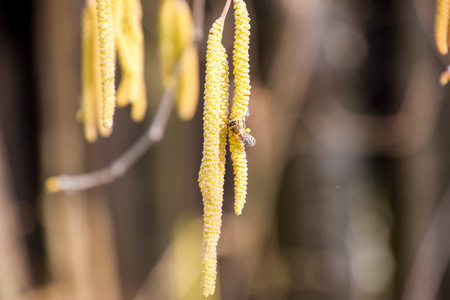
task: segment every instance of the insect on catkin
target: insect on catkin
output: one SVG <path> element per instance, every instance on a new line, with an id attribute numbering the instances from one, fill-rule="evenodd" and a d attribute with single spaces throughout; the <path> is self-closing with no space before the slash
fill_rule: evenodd
<path id="1" fill-rule="evenodd" d="M 245 119 L 248 108 L 250 89 L 249 60 L 249 47 L 250 25 L 250 20 L 245 2 L 242 0 L 234 0 L 235 32 L 235 36 L 233 56 L 235 91 L 230 117 L 230 121 L 234 121 L 245 126 Z M 239 139 L 238 135 L 230 131 L 229 136 L 231 156 L 233 163 L 234 170 L 235 200 L 234 208 L 237 215 L 241 214 L 246 200 L 248 176 L 247 161 L 244 144 Z M 245 128 L 239 128 L 239 130 L 245 130 Z"/>
<path id="2" fill-rule="evenodd" d="M 105 128 L 112 128 L 113 122 L 113 118 L 115 107 L 115 50 L 113 28 L 112 10 L 111 5 L 111 0 L 96 0 L 98 31 L 100 46 L 100 58 L 101 78 L 102 90 L 103 104 L 102 123 Z"/>
<path id="3" fill-rule="evenodd" d="M 204 209 L 204 221 L 203 242 L 202 259 L 201 294 L 205 296 L 212 295 L 215 290 L 217 267 L 217 246 L 220 235 L 223 195 L 223 189 L 225 166 L 226 123 L 228 104 L 228 68 L 225 50 L 221 44 L 223 28 L 223 20 L 217 19 L 213 25 L 209 33 L 207 45 L 206 68 L 206 77 L 205 81 L 203 127 L 204 134 L 203 157 L 199 174 L 199 185 L 202 193 Z"/>
<path id="4" fill-rule="evenodd" d="M 446 55 L 448 52 L 448 42 L 450 11 L 450 0 L 438 0 L 437 3 L 435 23 L 435 40 L 438 51 L 443 55 Z"/>

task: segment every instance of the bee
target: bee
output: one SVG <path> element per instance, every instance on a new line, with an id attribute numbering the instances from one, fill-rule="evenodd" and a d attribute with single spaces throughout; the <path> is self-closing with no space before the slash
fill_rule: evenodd
<path id="1" fill-rule="evenodd" d="M 251 135 L 249 134 L 250 130 L 249 128 L 245 128 L 245 120 L 233 120 L 228 123 L 229 130 L 238 137 L 238 139 L 243 145 L 252 147 L 255 146 L 256 142 L 255 138 Z"/>

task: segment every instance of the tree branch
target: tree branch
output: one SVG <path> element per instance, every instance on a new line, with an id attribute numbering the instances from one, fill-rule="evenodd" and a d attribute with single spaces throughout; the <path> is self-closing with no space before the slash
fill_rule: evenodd
<path id="1" fill-rule="evenodd" d="M 148 151 L 150 147 L 161 140 L 164 135 L 165 128 L 169 117 L 173 107 L 174 89 L 176 85 L 176 75 L 179 69 L 179 63 L 164 93 L 160 104 L 156 113 L 153 121 L 142 137 L 128 150 L 124 154 L 104 168 L 99 170 L 84 174 L 76 175 L 61 175 L 49 178 L 46 182 L 46 187 L 48 191 L 53 192 L 63 191 L 67 192 L 72 191 L 79 191 L 88 189 L 109 183 L 122 176 L 127 172 L 132 165 Z"/>
<path id="2" fill-rule="evenodd" d="M 168 119 L 173 107 L 174 97 L 174 90 L 177 82 L 176 78 L 180 70 L 180 58 L 169 82 L 166 88 L 153 121 L 142 137 L 127 151 L 124 154 L 104 168 L 99 170 L 84 174 L 76 175 L 61 175 L 48 178 L 45 183 L 46 189 L 50 192 L 56 192 L 63 191 L 68 192 L 85 190 L 109 183 L 124 175 L 134 163 L 138 160 L 156 143 L 162 139 Z M 195 23 L 195 43 L 201 41 L 203 34 L 204 12 L 204 0 L 194 0 L 193 18 Z M 185 50 L 179 58 L 183 57 Z"/>

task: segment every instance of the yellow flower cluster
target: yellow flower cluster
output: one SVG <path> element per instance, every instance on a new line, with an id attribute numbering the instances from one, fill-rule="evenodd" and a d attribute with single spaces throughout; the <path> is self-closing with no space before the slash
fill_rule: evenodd
<path id="1" fill-rule="evenodd" d="M 222 44 L 222 35 L 225 16 L 230 2 L 229 0 L 220 19 L 215 21 L 208 36 L 206 61 L 206 76 L 205 83 L 203 125 L 204 134 L 203 157 L 199 174 L 199 185 L 203 196 L 204 212 L 204 228 L 202 262 L 202 270 L 201 293 L 204 297 L 214 294 L 217 271 L 217 246 L 220 234 L 225 168 L 226 144 L 228 131 L 231 155 L 233 162 L 235 177 L 235 211 L 238 215 L 242 213 L 247 191 L 247 163 L 244 145 L 254 146 L 256 140 L 248 134 L 249 129 L 245 128 L 245 119 L 248 109 L 250 90 L 249 63 L 249 31 L 250 27 L 248 14 L 245 3 L 241 0 L 234 0 L 236 30 L 233 57 L 235 85 L 235 92 L 231 114 L 228 120 L 228 92 L 229 86 L 228 79 L 229 75 L 226 51 Z"/>
<path id="2" fill-rule="evenodd" d="M 446 55 L 448 53 L 449 39 L 448 33 L 449 33 L 450 8 L 450 0 L 438 0 L 437 5 L 435 23 L 435 37 L 436 45 L 438 50 L 442 55 Z"/>
<path id="3" fill-rule="evenodd" d="M 227 126 L 226 122 L 228 107 L 228 64 L 225 50 L 221 43 L 223 28 L 223 21 L 219 18 L 213 25 L 209 33 L 207 45 L 205 92 L 204 93 L 204 143 L 203 156 L 199 176 L 199 185 L 202 193 L 204 209 L 204 228 L 202 262 L 201 294 L 204 296 L 212 295 L 215 290 L 217 259 L 217 246 L 220 234 L 222 212 L 223 192 L 223 188 L 225 168 L 225 153 Z"/>
<path id="4" fill-rule="evenodd" d="M 230 116 L 230 120 L 242 120 L 245 118 L 248 107 L 250 91 L 249 58 L 249 47 L 250 25 L 250 20 L 245 2 L 242 0 L 234 0 L 235 32 L 233 57 L 235 92 L 233 102 L 232 111 Z"/>
<path id="5" fill-rule="evenodd" d="M 194 44 L 194 27 L 191 12 L 187 3 L 183 0 L 163 0 L 160 5 L 159 22 L 158 26 L 159 30 L 160 56 L 163 85 L 167 86 L 170 78 L 173 74 L 177 64 L 181 60 L 179 68 L 178 83 L 176 89 L 176 104 L 178 115 L 182 120 L 189 120 L 194 116 L 198 101 L 199 93 L 199 76 L 198 53 L 197 47 Z"/>
<path id="6" fill-rule="evenodd" d="M 111 133 L 116 102 L 115 79 L 115 51 L 117 50 L 122 73 L 122 78 L 117 95 L 117 105 L 122 106 L 132 103 L 132 119 L 139 122 L 144 118 L 147 106 L 145 82 L 144 77 L 144 54 L 143 33 L 141 24 L 142 18 L 142 8 L 139 0 L 87 0 L 86 6 L 83 13 L 82 36 L 82 100 L 80 109 L 77 115 L 78 120 L 84 124 L 84 131 L 86 139 L 90 142 L 96 141 L 98 133 L 102 136 L 109 136 Z"/>
<path id="7" fill-rule="evenodd" d="M 249 59 L 249 49 L 250 21 L 246 5 L 243 0 L 234 0 L 235 30 L 235 35 L 233 56 L 235 91 L 230 121 L 239 121 L 245 128 L 245 119 L 248 109 L 250 90 Z M 231 156 L 233 163 L 235 178 L 234 177 L 235 195 L 235 199 L 234 208 L 237 215 L 241 214 L 246 200 L 248 175 L 246 154 L 244 146 L 237 135 L 230 131 L 229 135 Z"/>

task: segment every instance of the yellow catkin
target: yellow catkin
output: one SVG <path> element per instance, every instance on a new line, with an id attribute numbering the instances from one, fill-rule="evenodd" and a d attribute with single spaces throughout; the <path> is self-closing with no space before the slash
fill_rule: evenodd
<path id="1" fill-rule="evenodd" d="M 53 176 L 54 177 L 49 177 L 45 182 L 44 184 L 47 191 L 51 193 L 55 193 L 60 191 L 60 188 L 58 182 L 58 178 Z"/>
<path id="2" fill-rule="evenodd" d="M 435 40 L 438 51 L 443 55 L 446 55 L 448 52 L 449 27 L 450 11 L 450 0 L 438 0 L 437 5 L 435 23 Z"/>
<path id="3" fill-rule="evenodd" d="M 249 47 L 250 25 L 250 20 L 245 2 L 242 0 L 234 0 L 235 30 L 235 35 L 233 55 L 233 62 L 234 70 L 233 70 L 235 86 L 235 92 L 233 100 L 233 104 L 231 113 L 230 120 L 242 120 L 245 116 L 248 107 L 250 91 L 249 58 Z"/>
<path id="4" fill-rule="evenodd" d="M 234 189 L 235 197 L 234 207 L 236 216 L 242 214 L 243 207 L 246 201 L 247 187 L 248 176 L 247 161 L 245 149 L 244 145 L 239 141 L 237 136 L 234 133 L 230 132 L 229 135 L 230 150 L 231 154 L 231 158 L 233 162 L 234 174 L 235 175 L 234 180 L 235 185 Z"/>
<path id="5" fill-rule="evenodd" d="M 82 23 L 82 94 L 81 107 L 79 113 L 80 120 L 83 124 L 85 137 L 88 142 L 94 142 L 97 138 L 98 134 L 97 131 L 95 93 L 95 78 L 98 74 L 95 71 L 100 69 L 100 66 L 94 66 L 96 51 L 98 51 L 97 30 L 96 12 L 94 2 L 90 1 L 89 0 L 83 12 Z"/>
<path id="6" fill-rule="evenodd" d="M 213 24 L 208 37 L 206 63 L 206 74 L 205 83 L 203 127 L 204 133 L 203 156 L 201 167 L 199 174 L 199 185 L 203 196 L 204 218 L 202 264 L 201 293 L 204 297 L 214 294 L 217 271 L 217 246 L 220 235 L 223 195 L 223 189 L 225 166 L 225 156 L 226 116 L 227 112 L 226 107 L 222 102 L 227 101 L 228 90 L 227 75 L 228 71 L 225 64 L 226 56 L 224 49 L 221 43 L 223 28 L 223 21 L 219 19 Z"/>
<path id="7" fill-rule="evenodd" d="M 230 116 L 230 120 L 234 120 L 241 121 L 245 119 L 249 101 L 250 89 L 249 62 L 249 49 L 250 21 L 246 5 L 243 0 L 234 0 L 235 30 L 235 36 L 233 56 L 235 91 L 232 108 Z M 234 176 L 235 194 L 235 212 L 238 216 L 241 214 L 246 200 L 248 176 L 247 163 L 245 148 L 236 135 L 230 132 L 229 136 L 231 157 L 232 158 L 235 177 Z"/>
<path id="8" fill-rule="evenodd" d="M 173 21 L 176 14 L 176 7 L 175 0 L 162 0 L 160 5 L 158 19 L 158 30 L 160 53 L 161 70 L 163 86 L 166 87 L 169 81 L 177 60 L 176 53 L 176 47 L 174 42 L 176 33 L 177 24 Z"/>
<path id="9" fill-rule="evenodd" d="M 130 100 L 129 95 L 129 91 L 130 79 L 128 75 L 130 72 L 131 67 L 133 58 L 129 52 L 129 48 L 126 40 L 125 28 L 125 19 L 124 15 L 125 9 L 125 0 L 112 0 L 112 8 L 114 31 L 114 36 L 115 46 L 117 50 L 118 61 L 120 66 L 121 72 L 121 79 L 117 91 L 116 100 L 118 107 L 123 107 L 129 104 Z"/>
<path id="10" fill-rule="evenodd" d="M 77 115 L 78 120 L 83 122 L 86 141 L 92 142 L 97 139 L 98 133 L 105 137 L 110 135 L 112 130 L 103 126 L 102 119 L 102 114 L 103 106 L 101 80 L 100 61 L 100 52 L 98 36 L 97 16 L 96 13 L 95 0 L 88 0 L 83 13 L 82 36 L 82 96 L 81 107 Z"/>
<path id="11" fill-rule="evenodd" d="M 145 80 L 145 58 L 144 39 L 142 23 L 142 6 L 139 0 L 125 0 L 129 2 L 129 4 L 126 11 L 132 11 L 128 14 L 133 17 L 130 23 L 130 27 L 129 40 L 133 41 L 133 53 L 135 57 L 133 72 L 133 77 L 134 79 L 130 89 L 130 96 L 132 104 L 132 112 L 131 114 L 133 121 L 138 122 L 142 121 L 145 116 L 147 108 L 147 100 Z"/>
<path id="12" fill-rule="evenodd" d="M 132 119 L 135 121 L 141 121 L 145 116 L 147 106 L 147 102 L 144 71 L 144 63 L 145 58 L 143 29 L 142 28 L 142 6 L 139 0 L 113 0 L 117 3 L 113 7 L 115 38 L 122 75 L 117 94 L 117 102 L 118 106 L 125 106 L 131 102 L 132 106 Z"/>
<path id="13" fill-rule="evenodd" d="M 194 115 L 197 107 L 199 92 L 199 74 L 198 53 L 197 48 L 193 46 L 194 28 L 191 12 L 188 5 L 185 1 L 176 1 L 176 20 L 175 49 L 175 53 L 176 57 L 182 56 L 181 58 L 179 79 L 176 94 L 176 104 L 178 115 L 181 119 L 186 121 L 191 119 Z"/>
<path id="14" fill-rule="evenodd" d="M 103 104 L 102 123 L 105 128 L 112 128 L 113 122 L 113 118 L 115 107 L 115 51 L 112 13 L 111 0 L 96 0 L 98 31 L 100 47 L 100 60 L 101 76 L 102 90 Z"/>
<path id="15" fill-rule="evenodd" d="M 443 87 L 444 86 L 450 81 L 450 67 L 449 65 L 445 71 L 441 73 L 440 78 L 440 83 Z"/>
<path id="16" fill-rule="evenodd" d="M 185 121 L 192 119 L 195 113 L 197 106 L 199 95 L 199 72 L 198 51 L 196 46 L 192 45 L 184 53 L 181 61 L 179 77 L 176 93 L 176 105 L 179 118 Z"/>
<path id="17" fill-rule="evenodd" d="M 175 38 L 174 42 L 175 44 L 175 57 L 179 58 L 182 54 L 185 48 L 192 44 L 194 40 L 194 26 L 191 11 L 187 3 L 183 0 L 177 0 L 175 4 L 176 13 L 174 22 L 176 23 Z"/>

